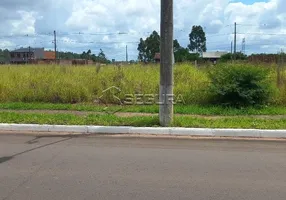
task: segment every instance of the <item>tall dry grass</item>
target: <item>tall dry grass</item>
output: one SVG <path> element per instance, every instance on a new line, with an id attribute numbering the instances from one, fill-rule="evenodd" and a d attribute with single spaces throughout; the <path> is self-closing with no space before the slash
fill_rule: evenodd
<path id="1" fill-rule="evenodd" d="M 92 102 L 102 95 L 102 91 L 110 87 L 115 86 L 122 90 L 118 95 L 123 101 L 125 94 L 159 94 L 159 66 L 133 65 L 120 67 L 114 66 L 105 66 L 100 68 L 95 66 L 40 66 L 24 65 L 22 66 L 0 66 L 0 102 L 40 102 L 63 103 L 73 103 Z M 174 91 L 176 95 L 182 95 L 186 103 L 190 104 L 207 103 L 209 97 L 207 92 L 208 84 L 208 78 L 206 73 L 188 64 L 176 65 L 174 71 L 175 87 Z M 105 97 L 106 103 L 114 103 L 110 95 Z"/>

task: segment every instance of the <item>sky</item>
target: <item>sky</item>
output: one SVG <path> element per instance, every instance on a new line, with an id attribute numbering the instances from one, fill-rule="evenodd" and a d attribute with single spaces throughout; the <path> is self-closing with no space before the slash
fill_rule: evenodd
<path id="1" fill-rule="evenodd" d="M 0 48 L 6 48 L 12 50 L 22 47 L 43 47 L 47 49 L 53 49 L 53 31 L 56 30 L 58 50 L 63 51 L 83 52 L 89 49 L 96 54 L 102 49 L 109 59 L 124 60 L 126 45 L 128 46 L 129 59 L 137 59 L 137 47 L 140 38 L 146 38 L 154 30 L 160 32 L 160 0 L 42 0 L 0 0 Z M 193 25 L 201 25 L 206 33 L 208 51 L 231 51 L 231 43 L 234 38 L 234 23 L 237 22 L 237 51 L 242 50 L 242 42 L 245 37 L 245 53 L 249 54 L 256 53 L 276 53 L 286 48 L 286 0 L 174 0 L 174 36 L 183 47 L 187 47 L 189 40 L 188 36 L 191 31 Z"/>

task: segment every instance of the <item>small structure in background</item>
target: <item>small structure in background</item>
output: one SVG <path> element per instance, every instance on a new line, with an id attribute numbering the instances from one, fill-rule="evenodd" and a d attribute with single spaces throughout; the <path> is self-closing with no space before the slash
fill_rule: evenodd
<path id="1" fill-rule="evenodd" d="M 161 58 L 161 54 L 160 53 L 156 53 L 154 57 L 154 59 L 156 63 L 160 63 Z"/>
<path id="2" fill-rule="evenodd" d="M 30 48 L 21 48 L 10 52 L 10 56 L 11 58 L 10 63 L 13 64 L 49 64 L 70 65 L 92 65 L 95 63 L 91 60 L 81 59 L 56 59 L 56 55 L 54 51 L 47 51 L 46 52 L 44 48 L 34 48 L 28 47 Z"/>
<path id="3" fill-rule="evenodd" d="M 21 48 L 10 52 L 10 56 L 11 58 L 10 62 L 13 64 L 20 64 L 31 63 L 36 64 L 41 63 L 45 64 L 47 63 L 54 62 L 55 60 L 55 52 L 49 51 L 45 51 L 44 48 L 32 48 L 28 47 L 30 48 Z"/>
<path id="4" fill-rule="evenodd" d="M 219 59 L 224 55 L 228 53 L 229 52 L 220 52 L 216 51 L 218 52 L 203 52 L 202 57 L 205 61 L 208 61 L 214 63 L 212 64 L 216 64 Z"/>

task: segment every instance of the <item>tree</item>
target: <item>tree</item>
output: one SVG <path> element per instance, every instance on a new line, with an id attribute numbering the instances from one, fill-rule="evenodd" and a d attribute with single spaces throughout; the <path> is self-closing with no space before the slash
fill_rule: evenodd
<path id="1" fill-rule="evenodd" d="M 107 59 L 105 54 L 101 48 L 100 51 L 98 55 L 98 61 L 102 63 L 108 63 L 108 59 Z"/>
<path id="2" fill-rule="evenodd" d="M 197 53 L 190 53 L 188 48 L 182 48 L 180 49 L 176 52 L 174 54 L 175 58 L 175 62 L 179 63 L 180 62 L 187 62 L 192 61 L 199 60 L 200 55 Z"/>
<path id="3" fill-rule="evenodd" d="M 137 49 L 139 51 L 138 60 L 142 62 L 149 62 L 154 61 L 154 57 L 156 53 L 160 52 L 160 38 L 159 34 L 155 31 L 153 31 L 151 35 L 144 40 L 141 38 L 140 37 L 140 42 Z"/>
<path id="4" fill-rule="evenodd" d="M 153 61 L 154 61 L 154 57 L 156 53 L 160 52 L 160 38 L 159 34 L 155 31 L 153 31 L 153 33 L 147 38 L 145 42 L 146 42 L 146 46 L 147 60 L 148 62 Z"/>
<path id="5" fill-rule="evenodd" d="M 144 40 L 145 39 L 140 38 L 140 41 L 137 49 L 139 52 L 138 56 L 138 60 L 142 62 L 150 62 L 154 61 L 155 54 L 160 52 L 160 35 L 155 31 L 153 31 L 151 35 Z M 188 48 L 185 48 L 180 45 L 177 39 L 176 38 L 173 42 L 174 48 L 174 52 L 175 62 L 184 62 L 198 60 L 199 58 L 199 54 L 192 54 L 190 53 Z"/>
<path id="6" fill-rule="evenodd" d="M 10 53 L 8 49 L 2 50 L 1 48 L 0 50 L 0 63 L 6 63 L 10 61 Z"/>
<path id="7" fill-rule="evenodd" d="M 58 52 L 58 55 L 60 59 L 80 59 L 82 56 L 82 54 L 79 54 L 71 52 Z"/>
<path id="8" fill-rule="evenodd" d="M 87 59 L 87 53 L 84 51 L 81 55 L 81 59 Z"/>
<path id="9" fill-rule="evenodd" d="M 193 26 L 192 29 L 191 33 L 189 35 L 190 44 L 188 46 L 190 50 L 195 52 L 198 53 L 206 52 L 207 48 L 206 47 L 206 38 L 205 33 L 202 27 L 200 26 Z"/>
<path id="10" fill-rule="evenodd" d="M 145 41 L 141 38 L 140 37 L 140 42 L 137 49 L 139 51 L 138 60 L 142 62 L 146 62 L 147 57 L 146 54 L 146 48 Z"/>
<path id="11" fill-rule="evenodd" d="M 91 57 L 91 52 L 90 48 L 87 52 L 87 58 L 90 59 Z"/>
<path id="12" fill-rule="evenodd" d="M 175 39 L 173 43 L 174 48 L 174 52 L 176 52 L 180 50 L 182 48 L 179 43 L 177 39 Z"/>
<path id="13" fill-rule="evenodd" d="M 188 48 L 181 47 L 181 46 L 178 41 L 177 39 L 175 40 L 174 41 L 174 52 L 175 62 L 183 62 L 194 61 L 199 59 L 199 54 L 192 54 L 190 53 Z"/>

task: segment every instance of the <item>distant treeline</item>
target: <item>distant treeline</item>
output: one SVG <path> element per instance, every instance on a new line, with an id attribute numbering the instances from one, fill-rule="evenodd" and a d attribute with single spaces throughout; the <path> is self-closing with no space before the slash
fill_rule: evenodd
<path id="1" fill-rule="evenodd" d="M 80 59 L 93 60 L 94 62 L 103 63 L 109 63 L 111 62 L 106 56 L 104 52 L 100 49 L 100 51 L 98 54 L 94 54 L 89 50 L 85 52 L 81 53 L 67 52 L 58 52 L 57 57 L 58 55 L 58 59 Z M 244 54 L 238 52 L 235 56 L 236 60 L 247 60 L 253 62 L 254 62 L 277 63 L 286 61 L 286 54 L 284 53 L 270 54 L 252 54 L 248 56 Z M 200 59 L 199 54 L 193 54 L 189 53 L 187 49 L 181 48 L 179 48 L 175 53 L 176 62 L 193 61 L 198 60 Z M 8 49 L 3 49 L 5 50 L 0 49 L 0 64 L 10 63 L 10 53 Z M 227 54 L 223 56 L 222 56 L 221 60 L 224 61 L 228 61 L 233 59 L 234 58 L 234 54 Z"/>
<path id="2" fill-rule="evenodd" d="M 59 59 L 82 59 L 91 60 L 95 62 L 102 63 L 108 63 L 110 62 L 107 58 L 105 54 L 101 48 L 100 51 L 98 54 L 93 54 L 90 49 L 86 52 L 84 51 L 83 53 L 79 54 L 80 53 L 66 52 L 58 52 L 58 55 L 57 55 Z"/>

